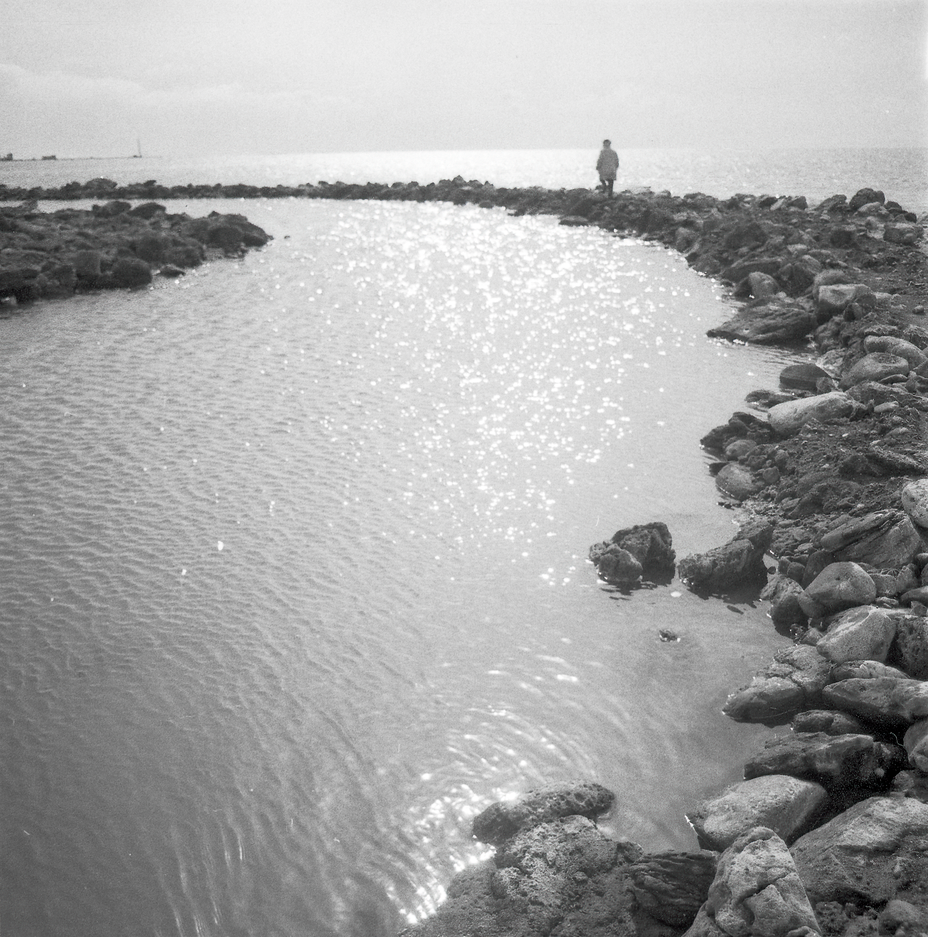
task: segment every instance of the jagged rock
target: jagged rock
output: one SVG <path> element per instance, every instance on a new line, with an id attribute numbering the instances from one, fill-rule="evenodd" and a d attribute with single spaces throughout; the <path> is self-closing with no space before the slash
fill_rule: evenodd
<path id="1" fill-rule="evenodd" d="M 903 745 L 908 755 L 910 763 L 924 774 L 928 774 L 928 718 L 919 720 L 907 729 L 903 739 Z"/>
<path id="2" fill-rule="evenodd" d="M 818 783 L 831 793 L 844 793 L 860 789 L 872 791 L 886 787 L 893 774 L 904 766 L 904 756 L 899 746 L 878 742 L 870 735 L 863 734 L 835 736 L 823 733 L 795 733 L 788 736 L 780 736 L 768 739 L 762 751 L 751 757 L 745 766 L 744 773 L 746 780 L 773 774 L 784 774 Z"/>
<path id="3" fill-rule="evenodd" d="M 593 818 L 609 810 L 614 803 L 615 797 L 611 791 L 594 782 L 580 781 L 551 784 L 526 792 L 513 801 L 493 803 L 473 819 L 472 830 L 474 837 L 484 843 L 498 845 L 522 830 L 559 818 L 570 816 Z"/>
<path id="4" fill-rule="evenodd" d="M 881 676 L 881 677 L 844 679 L 826 686 L 821 692 L 824 704 L 856 716 L 871 724 L 895 730 L 906 728 L 918 719 L 928 716 L 928 683 L 904 677 Z"/>
<path id="5" fill-rule="evenodd" d="M 730 695 L 723 707 L 723 712 L 735 721 L 746 722 L 775 722 L 802 710 L 820 705 L 822 693 L 831 676 L 831 666 L 814 648 L 806 645 L 792 645 L 777 652 L 771 665 L 756 674 L 749 685 Z"/>
<path id="6" fill-rule="evenodd" d="M 601 576 L 608 581 L 623 584 L 632 584 L 643 576 L 659 579 L 673 577 L 675 558 L 671 536 L 666 524 L 658 521 L 619 530 L 613 536 L 612 540 L 595 544 L 590 548 L 589 556 Z M 632 560 L 641 568 L 635 566 Z"/>
<path id="7" fill-rule="evenodd" d="M 714 852 L 702 851 L 698 853 L 667 852 L 644 855 L 630 866 L 631 887 L 639 906 L 643 908 L 656 920 L 678 927 L 688 927 L 693 921 L 706 898 L 716 873 L 717 857 Z"/>
<path id="8" fill-rule="evenodd" d="M 833 423 L 851 416 L 855 406 L 853 400 L 846 394 L 840 391 L 833 391 L 828 393 L 781 403 L 768 410 L 768 419 L 773 430 L 779 437 L 788 437 L 796 434 L 808 421 L 815 420 L 824 423 Z"/>
<path id="9" fill-rule="evenodd" d="M 730 319 L 721 325 L 708 330 L 707 336 L 757 344 L 786 344 L 802 341 L 816 326 L 815 314 L 800 302 L 777 299 L 771 296 L 761 304 L 755 304 L 741 309 Z"/>
<path id="10" fill-rule="evenodd" d="M 864 563 L 877 568 L 900 568 L 909 563 L 922 548 L 922 539 L 908 516 L 902 512 L 889 510 L 876 512 L 840 525 L 824 534 L 820 540 L 820 548 L 834 554 L 836 559 Z"/>
<path id="11" fill-rule="evenodd" d="M 842 377 L 840 383 L 841 388 L 846 390 L 857 384 L 865 382 L 879 382 L 893 375 L 907 375 L 911 369 L 909 362 L 903 357 L 893 354 L 882 352 L 874 352 L 861 357 Z"/>
<path id="12" fill-rule="evenodd" d="M 831 563 L 809 583 L 799 601 L 804 612 L 811 618 L 818 618 L 852 607 L 872 603 L 876 597 L 876 588 L 872 578 L 862 567 L 852 562 Z"/>
<path id="13" fill-rule="evenodd" d="M 823 733 L 831 735 L 858 734 L 866 734 L 867 730 L 862 722 L 858 719 L 845 713 L 828 710 L 812 710 L 799 713 L 792 719 L 791 726 L 794 732 L 801 733 Z"/>
<path id="14" fill-rule="evenodd" d="M 748 582 L 761 581 L 766 578 L 766 568 L 763 562 L 763 557 L 772 540 L 773 528 L 768 522 L 756 519 L 744 524 L 736 536 L 726 544 L 702 554 L 694 554 L 679 560 L 679 575 L 690 588 L 716 592 L 724 592 Z"/>
<path id="15" fill-rule="evenodd" d="M 685 937 L 783 937 L 795 933 L 819 933 L 819 926 L 787 846 L 774 832 L 759 826 L 740 837 L 722 854 L 708 898 Z"/>
<path id="16" fill-rule="evenodd" d="M 800 838 L 791 849 L 798 872 L 812 901 L 862 902 L 878 906 L 896 898 L 904 899 L 913 893 L 923 895 L 928 877 L 928 805 L 911 798 L 872 797 L 853 806 L 824 825 Z"/>
<path id="17" fill-rule="evenodd" d="M 786 775 L 767 775 L 735 783 L 719 794 L 701 803 L 687 817 L 696 833 L 701 848 L 722 852 L 740 836 L 756 826 L 764 826 L 774 831 L 788 844 L 810 829 L 821 814 L 828 799 L 825 789 L 817 783 Z"/>
<path id="18" fill-rule="evenodd" d="M 816 644 L 817 651 L 826 659 L 833 662 L 868 660 L 884 663 L 896 632 L 896 618 L 883 608 L 868 605 L 856 607 L 840 613 L 826 620 L 826 633 Z"/>

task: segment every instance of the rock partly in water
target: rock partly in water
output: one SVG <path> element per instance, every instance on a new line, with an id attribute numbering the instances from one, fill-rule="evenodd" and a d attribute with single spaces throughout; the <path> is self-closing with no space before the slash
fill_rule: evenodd
<path id="1" fill-rule="evenodd" d="M 744 524 L 734 538 L 726 544 L 702 554 L 694 554 L 681 559 L 678 565 L 679 575 L 691 589 L 715 593 L 725 593 L 747 584 L 760 584 L 766 581 L 767 571 L 763 558 L 772 541 L 773 527 L 759 518 Z"/>
<path id="2" fill-rule="evenodd" d="M 718 856 L 713 852 L 704 851 L 697 853 L 666 852 L 644 855 L 630 865 L 631 888 L 639 906 L 655 919 L 675 927 L 687 927 L 692 924 L 700 908 L 707 899 L 709 890 L 715 876 Z"/>
<path id="3" fill-rule="evenodd" d="M 599 574 L 604 580 L 620 585 L 633 585 L 643 577 L 653 581 L 668 581 L 673 577 L 675 565 L 675 555 L 669 530 L 664 522 L 654 522 L 618 530 L 609 541 L 598 543 L 590 547 L 589 556 Z"/>

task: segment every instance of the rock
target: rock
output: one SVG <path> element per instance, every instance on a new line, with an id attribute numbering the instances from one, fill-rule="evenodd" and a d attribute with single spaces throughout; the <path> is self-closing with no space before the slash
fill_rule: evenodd
<path id="1" fill-rule="evenodd" d="M 716 873 L 717 857 L 713 852 L 704 851 L 697 853 L 670 852 L 646 854 L 629 866 L 632 890 L 639 905 L 655 919 L 676 927 L 688 927 L 693 921 L 706 898 Z"/>
<path id="2" fill-rule="evenodd" d="M 727 250 L 736 250 L 744 247 L 755 249 L 764 245 L 768 239 L 768 234 L 765 228 L 757 221 L 753 219 L 732 228 L 725 237 L 723 244 Z"/>
<path id="3" fill-rule="evenodd" d="M 154 202 L 145 202 L 134 207 L 128 212 L 131 216 L 144 219 L 149 220 L 159 215 L 167 213 L 164 205 Z"/>
<path id="4" fill-rule="evenodd" d="M 819 933 L 819 926 L 786 844 L 772 831 L 763 827 L 758 827 L 741 836 L 720 857 L 716 874 L 707 899 L 695 921 L 683 937 L 786 937 L 794 933 Z"/>
<path id="5" fill-rule="evenodd" d="M 905 339 L 894 336 L 887 336 L 869 335 L 864 339 L 863 346 L 866 353 L 885 353 L 906 359 L 913 370 L 928 360 L 920 348 Z"/>
<path id="6" fill-rule="evenodd" d="M 614 544 L 604 544 L 592 546 L 590 556 L 597 568 L 599 574 L 605 581 L 620 585 L 632 585 L 637 583 L 641 580 L 643 571 L 641 564 L 630 552 Z"/>
<path id="7" fill-rule="evenodd" d="M 847 207 L 848 212 L 853 213 L 863 206 L 875 202 L 881 204 L 885 204 L 885 194 L 880 190 L 876 190 L 866 187 L 857 191 L 850 200 Z"/>
<path id="8" fill-rule="evenodd" d="M 152 272 L 148 263 L 143 260 L 132 258 L 120 258 L 114 263 L 111 273 L 112 284 L 117 287 L 128 288 L 143 286 L 152 282 Z"/>
<path id="9" fill-rule="evenodd" d="M 836 663 L 845 661 L 872 660 L 884 663 L 896 632 L 896 619 L 886 610 L 876 606 L 867 605 L 851 608 L 826 620 L 826 633 L 816 644 L 817 651 L 826 659 Z"/>
<path id="10" fill-rule="evenodd" d="M 766 345 L 771 344 L 793 343 L 801 341 L 816 327 L 816 316 L 800 302 L 771 299 L 762 305 L 754 305 L 742 308 L 735 315 L 720 326 L 707 330 L 708 337 Z"/>
<path id="11" fill-rule="evenodd" d="M 878 304 L 874 293 L 868 286 L 858 283 L 834 283 L 821 286 L 818 291 L 816 301 L 816 310 L 819 320 L 842 314 L 854 303 L 864 309 L 872 309 Z"/>
<path id="12" fill-rule="evenodd" d="M 903 738 L 903 745 L 908 755 L 910 764 L 916 768 L 924 774 L 928 775 L 928 717 L 914 723 L 907 729 Z"/>
<path id="13" fill-rule="evenodd" d="M 816 618 L 856 606 L 871 604 L 876 597 L 876 589 L 873 580 L 867 572 L 857 564 L 852 562 L 840 562 L 830 564 L 804 589 L 804 596 L 809 602 L 800 599 L 800 604 L 808 616 Z"/>
<path id="14" fill-rule="evenodd" d="M 672 547 L 672 539 L 666 524 L 658 521 L 619 530 L 613 536 L 611 541 L 595 544 L 590 548 L 589 557 L 604 579 L 609 577 L 603 573 L 618 564 L 623 568 L 633 569 L 626 558 L 622 557 L 614 561 L 610 558 L 623 550 L 641 565 L 641 575 L 658 580 L 663 578 L 670 579 L 674 574 L 675 553 Z M 628 580 L 614 580 L 624 582 Z"/>
<path id="15" fill-rule="evenodd" d="M 860 789 L 872 791 L 886 787 L 893 774 L 904 766 L 904 757 L 900 747 L 876 741 L 871 735 L 861 734 L 836 736 L 823 733 L 796 733 L 786 736 L 779 736 L 768 739 L 762 751 L 751 757 L 745 766 L 744 775 L 747 780 L 768 775 L 781 774 L 816 782 L 834 795 L 854 795 Z"/>
<path id="16" fill-rule="evenodd" d="M 814 648 L 806 645 L 791 645 L 777 652 L 771 665 L 754 675 L 750 684 L 730 695 L 722 709 L 726 715 L 738 722 L 773 722 L 780 721 L 802 710 L 820 705 L 823 691 L 831 676 L 831 666 Z"/>
<path id="17" fill-rule="evenodd" d="M 894 777 L 891 786 L 891 792 L 892 796 L 908 797 L 928 804 L 928 776 L 917 770 L 910 769 L 901 771 Z"/>
<path id="18" fill-rule="evenodd" d="M 814 364 L 806 362 L 789 365 L 780 371 L 779 382 L 783 388 L 807 391 L 814 393 L 820 380 L 829 378 L 828 372 Z"/>
<path id="19" fill-rule="evenodd" d="M 823 423 L 832 423 L 849 417 L 854 411 L 854 401 L 840 390 L 828 393 L 778 404 L 768 411 L 768 419 L 773 430 L 779 437 L 788 437 L 794 435 L 810 420 L 816 420 Z"/>
<path id="20" fill-rule="evenodd" d="M 889 901 L 881 912 L 878 919 L 878 929 L 880 935 L 907 937 L 925 933 L 928 929 L 928 913 L 909 902 L 894 899 Z"/>
<path id="21" fill-rule="evenodd" d="M 801 733 L 823 733 L 831 735 L 856 734 L 866 734 L 867 730 L 862 722 L 858 719 L 845 713 L 826 710 L 812 710 L 799 713 L 791 720 L 791 726 L 794 732 Z"/>
<path id="22" fill-rule="evenodd" d="M 800 838 L 791 849 L 797 870 L 812 902 L 825 901 L 859 902 L 878 906 L 924 888 L 928 878 L 928 805 L 910 798 L 873 797 L 856 804 L 824 825 Z"/>
<path id="23" fill-rule="evenodd" d="M 774 277 L 759 271 L 754 271 L 746 277 L 747 289 L 750 295 L 756 298 L 761 298 L 775 295 L 780 289 L 780 285 Z"/>
<path id="24" fill-rule="evenodd" d="M 914 523 L 923 529 L 928 529 L 928 479 L 918 479 L 907 483 L 901 490 L 901 503 L 904 510 Z"/>
<path id="25" fill-rule="evenodd" d="M 840 680 L 825 687 L 822 691 L 822 698 L 825 704 L 835 709 L 852 714 L 872 724 L 894 730 L 907 727 L 917 720 L 928 715 L 928 683 L 904 677 L 872 677 Z"/>
<path id="26" fill-rule="evenodd" d="M 72 258 L 72 263 L 74 267 L 76 276 L 78 280 L 93 281 L 100 277 L 101 273 L 101 269 L 102 255 L 100 251 L 88 249 L 77 251 Z"/>
<path id="27" fill-rule="evenodd" d="M 722 593 L 749 582 L 760 581 L 766 578 L 766 568 L 763 562 L 763 557 L 772 540 L 773 528 L 768 522 L 755 519 L 745 524 L 729 543 L 702 554 L 695 554 L 681 559 L 679 566 L 679 575 L 691 589 Z"/>
<path id="28" fill-rule="evenodd" d="M 819 784 L 785 775 L 769 775 L 739 782 L 728 787 L 720 794 L 701 803 L 687 818 L 695 830 L 701 848 L 722 852 L 740 836 L 756 826 L 765 826 L 772 830 L 788 844 L 810 829 L 823 811 L 828 799 L 825 789 Z"/>
<path id="29" fill-rule="evenodd" d="M 800 605 L 799 598 L 803 593 L 802 585 L 789 577 L 777 572 L 768 582 L 761 593 L 760 598 L 770 603 L 770 616 L 773 623 L 779 628 L 803 624 L 807 621 L 807 616 Z"/>
<path id="30" fill-rule="evenodd" d="M 717 474 L 715 480 L 717 488 L 734 500 L 740 503 L 763 489 L 766 485 L 763 480 L 748 468 L 737 462 L 728 462 Z"/>
<path id="31" fill-rule="evenodd" d="M 831 682 L 836 683 L 844 680 L 857 679 L 873 679 L 878 678 L 905 679 L 906 675 L 899 669 L 877 661 L 867 660 L 850 660 L 833 664 L 831 668 Z"/>
<path id="32" fill-rule="evenodd" d="M 909 563 L 922 548 L 922 540 L 908 516 L 901 512 L 889 510 L 871 513 L 863 517 L 839 525 L 825 533 L 820 539 L 821 548 L 834 554 L 836 559 L 864 563 L 877 568 L 900 568 Z"/>
<path id="33" fill-rule="evenodd" d="M 928 618 L 911 615 L 897 615 L 895 619 L 895 637 L 887 659 L 891 661 L 910 677 L 920 680 L 928 680 Z"/>
<path id="34" fill-rule="evenodd" d="M 883 231 L 883 238 L 885 242 L 909 245 L 914 245 L 923 237 L 923 229 L 919 224 L 892 222 L 885 225 Z"/>
<path id="35" fill-rule="evenodd" d="M 555 783 L 526 792 L 513 801 L 493 803 L 474 818 L 472 826 L 473 836 L 481 842 L 498 845 L 522 830 L 559 818 L 574 816 L 593 818 L 607 811 L 612 807 L 615 798 L 613 793 L 599 784 L 587 781 L 580 781 L 572 783 Z"/>
<path id="36" fill-rule="evenodd" d="M 842 377 L 840 383 L 841 388 L 846 390 L 857 384 L 867 381 L 879 382 L 893 375 L 907 375 L 911 369 L 909 362 L 901 356 L 882 352 L 873 352 L 859 359 Z"/>

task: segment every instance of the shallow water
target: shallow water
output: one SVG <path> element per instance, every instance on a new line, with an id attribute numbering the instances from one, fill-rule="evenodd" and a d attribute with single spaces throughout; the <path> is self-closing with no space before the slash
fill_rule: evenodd
<path id="1" fill-rule="evenodd" d="M 539 783 L 582 776 L 595 779 L 620 793 L 608 828 L 654 849 L 696 845 L 682 814 L 705 794 L 732 780 L 767 730 L 732 724 L 718 714 L 725 696 L 782 644 L 760 607 L 697 599 L 677 584 L 624 595 L 597 582 L 585 552 L 620 527 L 660 518 L 669 524 L 679 556 L 715 546 L 732 536 L 735 517 L 720 506 L 697 440 L 758 387 L 773 387 L 786 355 L 707 340 L 704 334 L 730 311 L 720 290 L 663 249 L 537 218 L 439 205 L 212 201 L 172 209 L 242 211 L 276 236 L 269 248 L 140 293 L 87 296 L 38 306 L 3 322 L 0 428 L 4 459 L 0 529 L 4 829 L 2 923 L 10 935 L 384 935 L 434 908 L 451 873 L 481 856 L 467 834 L 468 819 L 494 799 Z M 661 627 L 679 633 L 679 643 L 661 643 Z"/>

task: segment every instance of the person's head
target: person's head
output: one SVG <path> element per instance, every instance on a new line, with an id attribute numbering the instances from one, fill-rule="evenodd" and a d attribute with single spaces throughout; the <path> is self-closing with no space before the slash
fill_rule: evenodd
<path id="1" fill-rule="evenodd" d="M 607 139 L 603 140 L 603 146 L 608 148 L 611 144 L 611 140 Z"/>

